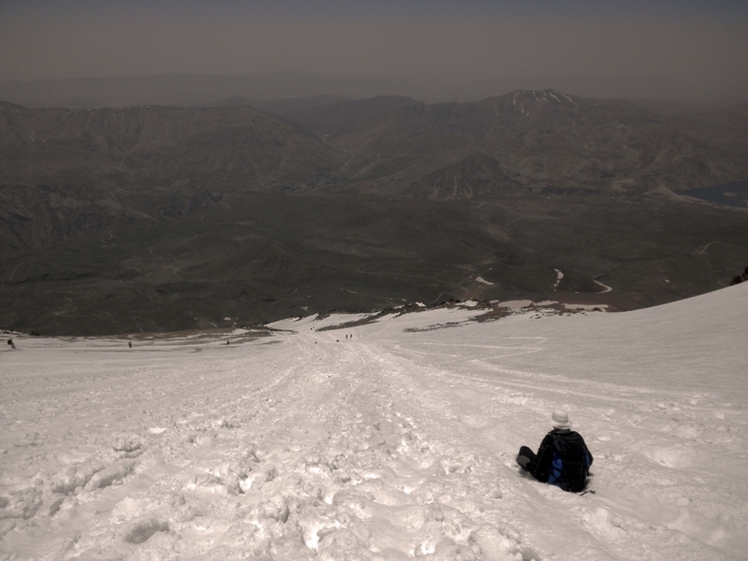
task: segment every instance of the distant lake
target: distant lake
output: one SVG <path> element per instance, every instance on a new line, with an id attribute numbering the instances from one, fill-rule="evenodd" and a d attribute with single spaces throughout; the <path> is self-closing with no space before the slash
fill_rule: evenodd
<path id="1" fill-rule="evenodd" d="M 679 192 L 682 194 L 718 204 L 743 207 L 748 206 L 748 181 L 740 181 L 721 185 L 692 189 Z"/>

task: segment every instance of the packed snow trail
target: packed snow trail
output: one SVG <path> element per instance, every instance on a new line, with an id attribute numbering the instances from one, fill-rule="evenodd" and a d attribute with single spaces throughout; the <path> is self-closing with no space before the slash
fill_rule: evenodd
<path id="1" fill-rule="evenodd" d="M 0 559 L 396 560 L 417 557 L 439 560 L 662 560 L 740 560 L 748 546 L 747 404 L 744 378 L 747 287 L 740 286 L 692 300 L 634 313 L 541 317 L 536 311 L 488 323 L 469 322 L 478 313 L 467 309 L 424 311 L 350 329 L 318 330 L 350 318 L 291 320 L 274 325 L 285 330 L 269 338 L 233 340 L 183 337 L 136 341 L 133 350 L 118 339 L 53 340 L 13 337 L 20 350 L 0 353 Z M 569 494 L 522 476 L 513 461 L 520 444 L 536 447 L 550 426 L 550 410 L 564 406 L 595 455 L 592 495 Z M 702 380 L 705 365 L 715 372 L 712 388 Z"/>

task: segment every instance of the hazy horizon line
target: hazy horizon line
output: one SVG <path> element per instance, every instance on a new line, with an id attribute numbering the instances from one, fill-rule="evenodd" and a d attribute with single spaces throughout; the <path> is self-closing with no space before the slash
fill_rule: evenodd
<path id="1" fill-rule="evenodd" d="M 362 99 L 383 96 L 404 96 L 424 103 L 471 102 L 506 95 L 518 90 L 537 91 L 552 89 L 582 98 L 634 100 L 695 106 L 704 105 L 721 105 L 748 102 L 748 95 L 716 96 L 705 99 L 676 98 L 665 95 L 632 95 L 632 91 L 615 93 L 615 89 L 628 90 L 620 79 L 597 77 L 524 78 L 507 76 L 501 79 L 488 79 L 480 81 L 464 81 L 458 84 L 445 80 L 409 81 L 395 78 L 377 79 L 360 76 L 296 71 L 276 71 L 243 74 L 227 73 L 167 72 L 137 73 L 69 78 L 42 78 L 23 80 L 0 80 L 0 100 L 32 108 L 57 105 L 82 108 L 92 103 L 93 108 L 108 106 L 109 101 L 116 106 L 156 105 L 198 106 L 222 101 L 232 97 L 242 97 L 254 102 L 329 96 Z"/>

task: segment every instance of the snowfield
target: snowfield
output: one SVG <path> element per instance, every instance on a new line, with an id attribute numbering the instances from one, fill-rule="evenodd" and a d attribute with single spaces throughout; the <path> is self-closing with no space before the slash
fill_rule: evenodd
<path id="1" fill-rule="evenodd" d="M 187 334 L 149 338 L 120 338 L 54 339 L 13 336 L 17 351 L 4 344 L 0 354 L 0 560 L 85 560 L 402 560 L 417 557 L 436 560 L 745 560 L 748 547 L 748 287 L 746 283 L 688 300 L 635 312 L 549 315 L 535 309 L 487 323 L 472 320 L 483 312 L 473 306 L 415 312 L 352 328 L 320 330 L 358 317 L 302 318 L 275 323 L 273 336 Z M 536 447 L 550 427 L 550 412 L 565 407 L 595 456 L 590 494 L 573 495 L 523 476 L 513 461 L 520 445 Z"/>

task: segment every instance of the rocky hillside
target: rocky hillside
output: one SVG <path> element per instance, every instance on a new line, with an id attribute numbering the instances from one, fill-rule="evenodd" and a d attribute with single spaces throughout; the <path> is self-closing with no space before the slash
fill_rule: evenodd
<path id="1" fill-rule="evenodd" d="M 435 188 L 449 168 L 478 153 L 500 162 L 499 188 L 505 177 L 530 189 L 549 187 L 569 189 L 610 188 L 644 191 L 662 186 L 676 190 L 726 183 L 748 176 L 748 162 L 744 156 L 748 148 L 745 124 L 748 109 L 744 106 L 679 116 L 664 116 L 626 101 L 582 99 L 553 90 L 519 91 L 474 103 L 423 104 L 406 98 L 374 98 L 369 100 L 340 102 L 326 106 L 278 111 L 288 120 L 302 125 L 348 156 L 343 175 L 366 191 L 423 194 L 424 184 Z M 467 164 L 458 181 L 469 187 L 455 191 L 455 197 L 470 191 L 481 192 L 485 189 L 485 173 Z M 445 194 L 438 188 L 433 195 L 441 199 Z"/>
<path id="2" fill-rule="evenodd" d="M 444 200 L 465 199 L 497 193 L 519 192 L 525 189 L 523 185 L 507 176 L 499 160 L 478 152 L 455 164 L 444 167 L 414 182 L 410 186 L 403 190 L 403 195 L 419 198 L 427 198 L 435 200 Z"/>
<path id="3" fill-rule="evenodd" d="M 279 189 L 284 186 L 307 182 L 339 166 L 339 154 L 311 135 L 279 119 L 246 106 L 208 109 L 156 107 L 111 108 L 95 110 L 29 109 L 0 102 L 0 253 L 37 248 L 82 233 L 98 232 L 122 223 L 149 222 L 178 217 L 220 200 L 222 192 L 237 185 L 249 190 Z"/>
<path id="4" fill-rule="evenodd" d="M 76 182 L 90 178 L 100 185 L 173 185 L 179 182 L 212 181 L 223 183 L 233 180 L 243 182 L 251 188 L 261 188 L 267 182 L 307 180 L 321 169 L 337 165 L 337 153 L 317 139 L 278 119 L 249 107 L 203 108 L 140 107 L 89 110 L 43 109 L 33 110 L 7 104 L 0 104 L 0 181 L 8 183 L 46 180 Z"/>

